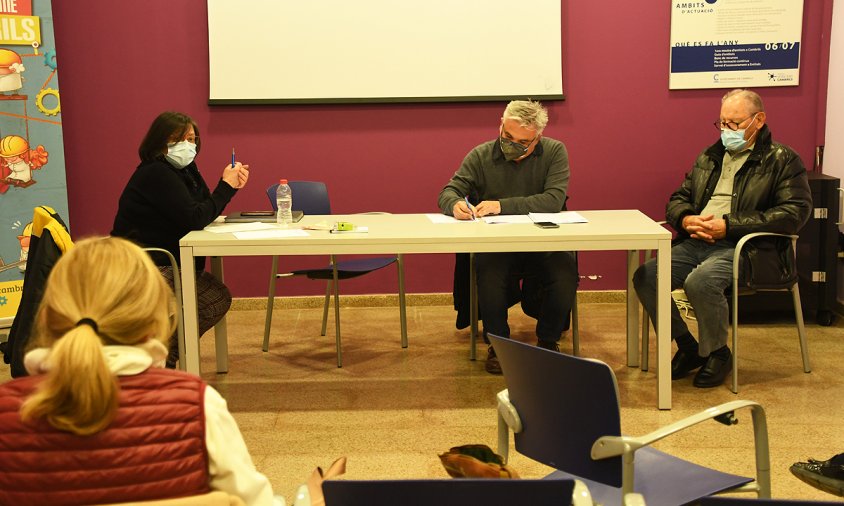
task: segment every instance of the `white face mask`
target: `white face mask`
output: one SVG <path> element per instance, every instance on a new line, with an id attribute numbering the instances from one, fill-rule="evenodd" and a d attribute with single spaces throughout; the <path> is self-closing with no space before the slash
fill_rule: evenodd
<path id="1" fill-rule="evenodd" d="M 196 145 L 187 141 L 180 141 L 180 142 L 168 144 L 168 151 L 165 157 L 174 167 L 181 169 L 192 163 L 196 155 Z"/>

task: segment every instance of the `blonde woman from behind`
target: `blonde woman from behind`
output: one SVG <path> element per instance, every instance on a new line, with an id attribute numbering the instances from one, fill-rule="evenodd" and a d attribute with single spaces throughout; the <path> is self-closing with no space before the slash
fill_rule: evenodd
<path id="1" fill-rule="evenodd" d="M 102 504 L 184 497 L 219 490 L 242 498 L 249 505 L 284 505 L 283 498 L 274 497 L 268 479 L 256 470 L 237 426 L 220 394 L 195 376 L 162 368 L 168 352 L 167 343 L 174 330 L 175 303 L 172 292 L 146 253 L 125 239 L 111 237 L 82 240 L 56 263 L 50 275 L 35 324 L 35 343 L 40 346 L 28 352 L 24 361 L 29 375 L 0 385 L 0 504 L 52 505 Z"/>

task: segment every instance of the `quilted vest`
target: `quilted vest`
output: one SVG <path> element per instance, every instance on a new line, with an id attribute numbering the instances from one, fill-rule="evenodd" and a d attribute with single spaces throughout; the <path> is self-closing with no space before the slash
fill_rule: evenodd
<path id="1" fill-rule="evenodd" d="M 88 505 L 152 500 L 193 495 L 209 492 L 208 456 L 205 444 L 204 383 L 198 378 L 181 372 L 162 369 L 150 369 L 140 375 L 120 377 L 119 409 L 115 419 L 105 430 L 91 436 L 81 436 L 57 430 L 41 419 L 23 423 L 19 415 L 20 406 L 44 377 L 37 376 L 15 379 L 0 386 L 0 505 Z"/>

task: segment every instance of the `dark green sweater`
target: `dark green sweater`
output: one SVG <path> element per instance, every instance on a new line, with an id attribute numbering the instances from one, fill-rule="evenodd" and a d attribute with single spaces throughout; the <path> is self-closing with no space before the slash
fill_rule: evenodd
<path id="1" fill-rule="evenodd" d="M 439 207 L 444 214 L 451 215 L 455 203 L 468 195 L 474 205 L 483 200 L 500 200 L 502 214 L 526 214 L 530 212 L 560 212 L 565 202 L 569 177 L 569 166 L 567 150 L 562 142 L 542 137 L 533 152 L 526 158 L 518 162 L 505 160 L 497 139 L 480 145 L 468 153 L 458 170 L 439 195 Z"/>

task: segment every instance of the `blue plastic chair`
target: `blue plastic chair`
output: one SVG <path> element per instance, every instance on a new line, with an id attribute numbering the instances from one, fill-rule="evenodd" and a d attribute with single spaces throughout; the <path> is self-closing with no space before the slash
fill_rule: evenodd
<path id="1" fill-rule="evenodd" d="M 501 363 L 507 388 L 498 394 L 498 453 L 507 459 L 510 429 L 515 432 L 515 448 L 520 453 L 556 469 L 548 478 L 573 478 L 583 480 L 597 504 L 622 504 L 625 497 L 633 493 L 641 494 L 648 506 L 685 504 L 719 492 L 755 492 L 759 497 L 770 498 L 770 466 L 765 412 L 760 405 L 751 401 L 733 401 L 711 408 L 639 437 L 622 436 L 617 382 L 611 368 L 601 361 L 565 355 L 490 334 L 489 338 Z M 653 449 L 650 445 L 671 434 L 713 418 L 724 419 L 740 408 L 750 408 L 753 420 L 757 475 L 754 479 L 725 473 L 691 463 Z"/>
<path id="2" fill-rule="evenodd" d="M 556 506 L 580 503 L 572 502 L 574 486 L 573 480 L 471 479 L 430 479 L 428 480 L 325 480 L 322 485 L 326 506 L 421 506 L 458 504 L 466 506 L 506 506 L 522 504 L 529 504 L 533 506 Z"/>
<path id="3" fill-rule="evenodd" d="M 355 278 L 395 263 L 397 264 L 399 285 L 399 301 L 401 328 L 401 348 L 407 348 L 406 312 L 403 261 L 402 255 L 337 261 L 334 255 L 330 255 L 330 264 L 325 267 L 297 270 L 284 273 L 278 273 L 278 256 L 273 256 L 269 287 L 263 346 L 263 351 L 267 353 L 269 346 L 269 338 L 277 278 L 297 276 L 305 276 L 311 279 L 327 281 L 321 335 L 326 335 L 328 312 L 332 291 L 335 297 L 335 325 L 337 360 L 338 367 L 342 367 L 342 355 L 339 312 L 339 280 Z M 324 182 L 300 181 L 289 181 L 293 196 L 293 206 L 295 210 L 301 210 L 306 215 L 331 215 L 331 210 L 327 188 Z M 267 188 L 266 192 L 274 211 L 277 210 L 276 191 L 278 183 Z"/>

